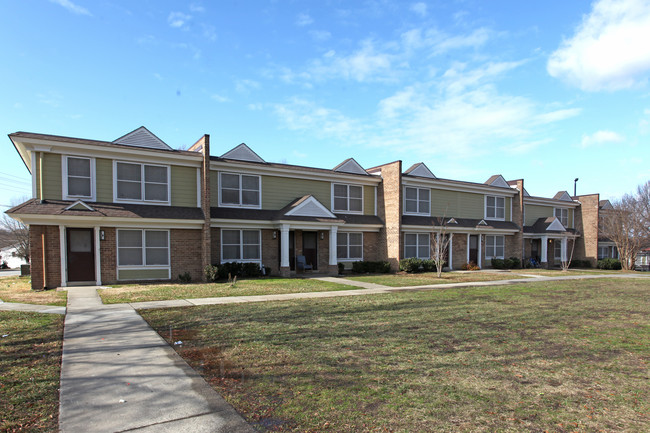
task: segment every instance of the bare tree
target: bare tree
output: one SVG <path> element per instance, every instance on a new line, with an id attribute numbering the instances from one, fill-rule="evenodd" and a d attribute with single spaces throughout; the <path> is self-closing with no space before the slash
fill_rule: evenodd
<path id="1" fill-rule="evenodd" d="M 0 222 L 0 227 L 4 232 L 4 237 L 9 245 L 16 246 L 18 255 L 23 258 L 28 262 L 30 261 L 29 252 L 29 229 L 22 223 L 4 214 Z"/>
<path id="2" fill-rule="evenodd" d="M 447 226 L 448 220 L 444 217 L 438 220 L 439 224 L 434 232 L 433 242 L 433 261 L 436 267 L 437 277 L 441 277 L 443 267 L 446 261 L 447 254 L 449 250 L 450 237 L 447 232 Z"/>
<path id="3" fill-rule="evenodd" d="M 576 240 L 575 236 L 572 240 L 572 245 L 570 253 L 569 257 L 568 255 L 568 260 L 565 260 L 561 262 L 561 267 L 562 271 L 568 271 L 572 260 L 575 248 Z"/>

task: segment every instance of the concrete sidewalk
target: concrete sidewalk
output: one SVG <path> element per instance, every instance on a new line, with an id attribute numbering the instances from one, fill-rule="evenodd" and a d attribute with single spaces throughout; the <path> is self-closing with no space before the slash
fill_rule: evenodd
<path id="1" fill-rule="evenodd" d="M 0 301 L 0 311 L 17 311 L 32 312 L 54 314 L 59 314 L 64 315 L 66 312 L 66 307 L 58 306 L 47 305 L 31 304 L 8 302 L 4 302 Z"/>
<path id="2" fill-rule="evenodd" d="M 68 309 L 65 322 L 60 393 L 60 430 L 67 433 L 140 431 L 145 432 L 253 432 L 252 427 L 176 354 L 174 350 L 128 305 L 103 305 L 94 287 L 77 287 L 68 289 Z"/>

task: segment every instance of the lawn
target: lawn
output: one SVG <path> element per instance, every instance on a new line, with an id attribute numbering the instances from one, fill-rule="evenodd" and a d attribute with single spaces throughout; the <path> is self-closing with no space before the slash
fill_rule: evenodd
<path id="1" fill-rule="evenodd" d="M 99 293 L 104 303 L 113 303 L 136 302 L 160 300 L 185 299 L 213 297 L 264 295 L 343 290 L 358 289 L 357 287 L 311 279 L 283 278 L 264 278 L 260 279 L 246 279 L 237 281 L 233 286 L 228 282 L 205 284 L 162 284 L 140 285 L 135 284 L 127 285 L 113 286 L 107 289 L 100 290 Z"/>
<path id="2" fill-rule="evenodd" d="M 477 288 L 448 289 L 379 295 L 141 311 L 146 320 L 165 338 L 183 342 L 173 347 L 260 431 L 415 432 L 450 431 L 481 432 L 504 431 L 646 431 L 650 421 L 650 394 L 648 364 L 650 357 L 650 280 L 603 280 L 546 282 Z"/>
<path id="3" fill-rule="evenodd" d="M 506 271 L 502 272 L 444 272 L 439 279 L 436 273 L 432 272 L 411 274 L 406 273 L 388 274 L 366 275 L 360 275 L 345 277 L 351 280 L 373 283 L 393 287 L 416 286 L 425 285 L 455 283 L 505 280 L 527 278 L 516 274 Z"/>
<path id="4" fill-rule="evenodd" d="M 47 305 L 66 306 L 67 292 L 54 290 L 36 291 L 31 289 L 31 281 L 30 277 L 6 277 L 0 279 L 0 300 L 7 302 L 27 303 Z"/>
<path id="5" fill-rule="evenodd" d="M 63 327 L 63 315 L 0 311 L 0 432 L 58 431 L 59 387 Z"/>

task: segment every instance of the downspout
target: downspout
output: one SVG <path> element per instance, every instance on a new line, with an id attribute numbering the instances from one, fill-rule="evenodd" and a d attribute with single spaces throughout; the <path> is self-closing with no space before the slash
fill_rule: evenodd
<path id="1" fill-rule="evenodd" d="M 40 200 L 42 204 L 44 202 L 43 183 L 43 153 L 39 151 L 38 155 L 39 161 L 39 190 Z"/>
<path id="2" fill-rule="evenodd" d="M 46 256 L 46 243 L 45 234 L 44 232 L 41 236 L 42 244 L 42 251 L 43 273 L 43 289 L 47 289 L 47 277 Z"/>

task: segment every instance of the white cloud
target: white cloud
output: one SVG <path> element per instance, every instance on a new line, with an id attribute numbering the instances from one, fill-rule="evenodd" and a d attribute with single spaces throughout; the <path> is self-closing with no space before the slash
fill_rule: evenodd
<path id="1" fill-rule="evenodd" d="M 395 56 L 391 54 L 377 50 L 372 41 L 367 40 L 362 43 L 361 48 L 354 52 L 348 55 L 338 55 L 332 50 L 328 51 L 321 58 L 313 60 L 307 69 L 310 76 L 321 79 L 330 78 L 340 78 L 358 81 L 360 82 L 372 80 L 386 80 L 392 73 L 392 67 Z"/>
<path id="2" fill-rule="evenodd" d="M 217 37 L 217 35 L 216 30 L 214 26 L 205 24 L 201 24 L 202 32 L 203 36 L 207 39 L 211 41 L 216 41 Z"/>
<path id="3" fill-rule="evenodd" d="M 256 81 L 247 79 L 242 79 L 240 80 L 236 80 L 235 84 L 235 88 L 237 92 L 244 93 L 250 93 L 250 91 L 256 89 L 260 88 L 260 83 Z"/>
<path id="4" fill-rule="evenodd" d="M 205 7 L 199 4 L 195 3 L 191 3 L 189 6 L 189 10 L 194 13 L 201 13 L 205 12 Z"/>
<path id="5" fill-rule="evenodd" d="M 248 104 L 248 109 L 252 111 L 259 111 L 263 109 L 263 104 L 261 103 L 250 103 L 252 104 Z"/>
<path id="6" fill-rule="evenodd" d="M 310 15 L 305 13 L 299 13 L 297 17 L 295 23 L 298 26 L 302 27 L 307 26 L 313 23 L 314 22 Z"/>
<path id="7" fill-rule="evenodd" d="M 218 94 L 213 94 L 212 96 L 211 94 L 211 99 L 215 100 L 215 101 L 220 103 L 229 102 L 230 100 L 229 98 Z"/>
<path id="8" fill-rule="evenodd" d="M 52 3 L 57 4 L 63 7 L 74 14 L 92 16 L 92 14 L 85 8 L 76 4 L 69 0 L 50 0 Z"/>
<path id="9" fill-rule="evenodd" d="M 176 28 L 184 28 L 189 21 L 191 20 L 192 16 L 181 12 L 171 12 L 168 17 L 168 22 L 171 27 Z"/>
<path id="10" fill-rule="evenodd" d="M 639 122 L 639 127 L 640 133 L 645 135 L 646 134 L 650 132 L 650 109 L 645 109 L 644 112 L 644 117 L 641 118 Z"/>
<path id="11" fill-rule="evenodd" d="M 582 140 L 580 145 L 583 149 L 595 145 L 599 145 L 609 143 L 618 143 L 624 141 L 625 139 L 623 136 L 615 132 L 606 130 L 601 130 L 589 135 L 583 135 Z"/>
<path id="12" fill-rule="evenodd" d="M 318 41 L 325 41 L 330 39 L 331 37 L 331 33 L 327 31 L 318 30 L 314 30 L 309 32 L 310 36 L 314 39 Z"/>
<path id="13" fill-rule="evenodd" d="M 426 4 L 422 2 L 418 2 L 411 5 L 410 8 L 411 11 L 423 17 L 427 16 L 427 6 Z"/>
<path id="14" fill-rule="evenodd" d="M 634 87 L 646 82 L 650 71 L 650 5 L 647 0 L 599 0 L 593 4 L 593 9 L 583 20 L 571 38 L 562 42 L 560 46 L 550 57 L 547 64 L 547 71 L 552 76 L 563 80 L 586 91 L 615 90 Z"/>

